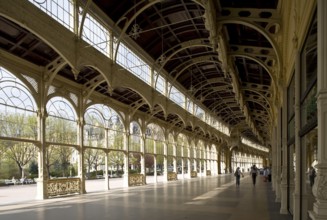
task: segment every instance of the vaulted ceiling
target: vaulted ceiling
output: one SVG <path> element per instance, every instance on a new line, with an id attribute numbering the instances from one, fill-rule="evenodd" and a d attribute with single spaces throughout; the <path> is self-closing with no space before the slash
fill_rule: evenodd
<path id="1" fill-rule="evenodd" d="M 189 96 L 194 98 L 195 102 L 210 112 L 233 129 L 234 132 L 258 143 L 265 144 L 269 142 L 271 129 L 274 122 L 274 111 L 277 94 L 276 76 L 280 67 L 278 49 L 276 45 L 277 37 L 280 29 L 279 0 L 273 0 L 192 0 L 82 0 L 82 4 L 90 4 L 99 8 L 115 25 L 115 35 L 119 41 L 129 38 L 147 53 L 167 76 L 175 83 Z M 42 41 L 25 29 L 1 16 L 0 21 L 0 48 L 36 64 L 44 66 L 56 59 L 59 55 Z M 68 65 L 58 74 L 81 84 L 89 83 L 98 73 L 94 70 L 86 67 L 81 70 L 76 79 Z M 115 88 L 110 97 L 126 104 L 130 104 L 142 98 L 132 90 L 124 88 Z M 109 96 L 107 85 L 102 83 L 95 90 Z M 164 120 L 163 116 L 159 111 L 154 117 Z M 150 110 L 146 106 L 142 106 L 139 110 L 146 112 Z M 167 120 L 175 121 L 176 117 L 172 115 Z"/>
<path id="2" fill-rule="evenodd" d="M 129 0 L 94 0 L 93 2 L 124 32 L 116 35 L 122 37 L 130 37 L 153 58 L 170 78 L 183 87 L 188 95 L 192 96 L 203 106 L 239 133 L 253 141 L 264 143 L 269 142 L 271 125 L 273 124 L 274 106 L 276 90 L 274 71 L 279 70 L 278 50 L 275 44 L 276 36 L 280 28 L 279 19 L 279 0 L 248 0 L 222 0 L 218 1 L 196 0 L 133 1 Z"/>

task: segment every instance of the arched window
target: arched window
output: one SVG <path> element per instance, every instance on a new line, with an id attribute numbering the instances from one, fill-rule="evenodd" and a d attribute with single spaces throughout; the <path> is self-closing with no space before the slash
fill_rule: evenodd
<path id="1" fill-rule="evenodd" d="M 139 124 L 134 121 L 130 123 L 130 135 L 129 150 L 135 152 L 141 152 L 141 130 Z"/>
<path id="2" fill-rule="evenodd" d="M 89 107 L 86 111 L 84 118 L 85 118 L 84 135 L 84 145 L 94 147 L 99 147 L 106 148 L 105 141 L 105 136 L 106 128 L 108 131 L 108 147 L 112 149 L 118 149 L 123 150 L 123 126 L 122 121 L 119 116 L 117 112 L 110 108 L 104 105 L 100 104 L 96 104 Z"/>
<path id="3" fill-rule="evenodd" d="M 10 178 L 14 177 L 19 179 L 28 175 L 24 171 L 29 164 L 36 164 L 36 150 L 35 145 L 30 141 L 36 141 L 38 137 L 36 105 L 29 90 L 24 83 L 3 67 L 0 67 L 0 159 L 5 158 L 7 159 L 0 162 L 5 166 L 17 165 L 17 169 L 11 167 L 10 172 L 6 178 Z"/>
<path id="4" fill-rule="evenodd" d="M 164 155 L 164 140 L 165 142 L 164 134 L 162 130 L 158 125 L 154 124 L 150 124 L 147 126 L 146 139 L 146 147 L 145 151 L 148 153 L 155 153 L 160 155 Z"/>
<path id="5" fill-rule="evenodd" d="M 46 107 L 48 115 L 46 122 L 46 140 L 52 143 L 71 144 L 77 144 L 77 129 L 76 114 L 72 106 L 65 98 L 59 97 L 54 97 L 48 101 Z"/>
<path id="6" fill-rule="evenodd" d="M 37 129 L 36 105 L 28 88 L 18 79 L 14 76 L 7 70 L 1 67 L 0 68 L 0 136 L 7 137 L 11 137 L 25 139 L 37 140 L 38 134 Z"/>

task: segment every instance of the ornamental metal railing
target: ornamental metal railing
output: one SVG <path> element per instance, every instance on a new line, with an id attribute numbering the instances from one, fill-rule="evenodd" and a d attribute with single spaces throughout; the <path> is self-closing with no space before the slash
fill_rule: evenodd
<path id="1" fill-rule="evenodd" d="M 52 197 L 65 195 L 74 194 L 79 194 L 80 192 L 81 180 L 78 178 L 67 178 L 63 179 L 51 179 L 47 181 L 47 191 L 48 197 Z"/>

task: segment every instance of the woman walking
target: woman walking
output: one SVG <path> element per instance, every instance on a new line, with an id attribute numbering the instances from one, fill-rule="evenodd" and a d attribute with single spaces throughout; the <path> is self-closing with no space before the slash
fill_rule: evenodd
<path id="1" fill-rule="evenodd" d="M 238 166 L 234 174 L 234 175 L 236 178 L 236 186 L 239 186 L 240 184 L 240 177 L 244 175 L 243 174 L 240 169 Z"/>
<path id="2" fill-rule="evenodd" d="M 258 171 L 257 167 L 254 165 L 251 167 L 250 175 L 252 176 L 253 185 L 254 187 L 256 183 L 256 179 Z"/>

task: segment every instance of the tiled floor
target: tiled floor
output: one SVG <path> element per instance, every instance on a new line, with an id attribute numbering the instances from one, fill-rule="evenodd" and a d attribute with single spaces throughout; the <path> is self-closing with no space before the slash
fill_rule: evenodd
<path id="1" fill-rule="evenodd" d="M 271 183 L 267 183 L 259 180 L 256 186 L 252 185 L 251 180 L 249 176 L 242 178 L 240 187 L 235 186 L 235 181 L 231 174 L 212 177 L 200 177 L 193 179 L 186 179 L 167 183 L 149 184 L 145 186 L 126 188 L 119 188 L 104 192 L 95 192 L 77 196 L 39 201 L 33 201 L 8 205 L 0 205 L 0 220 L 17 220 L 21 219 L 28 220 L 60 220 L 73 219 L 84 220 L 88 219 L 97 220 L 103 219 L 122 220 L 132 219 L 177 220 L 247 220 L 291 220 L 292 216 L 279 214 L 279 204 L 274 202 L 274 194 L 271 188 Z"/>

